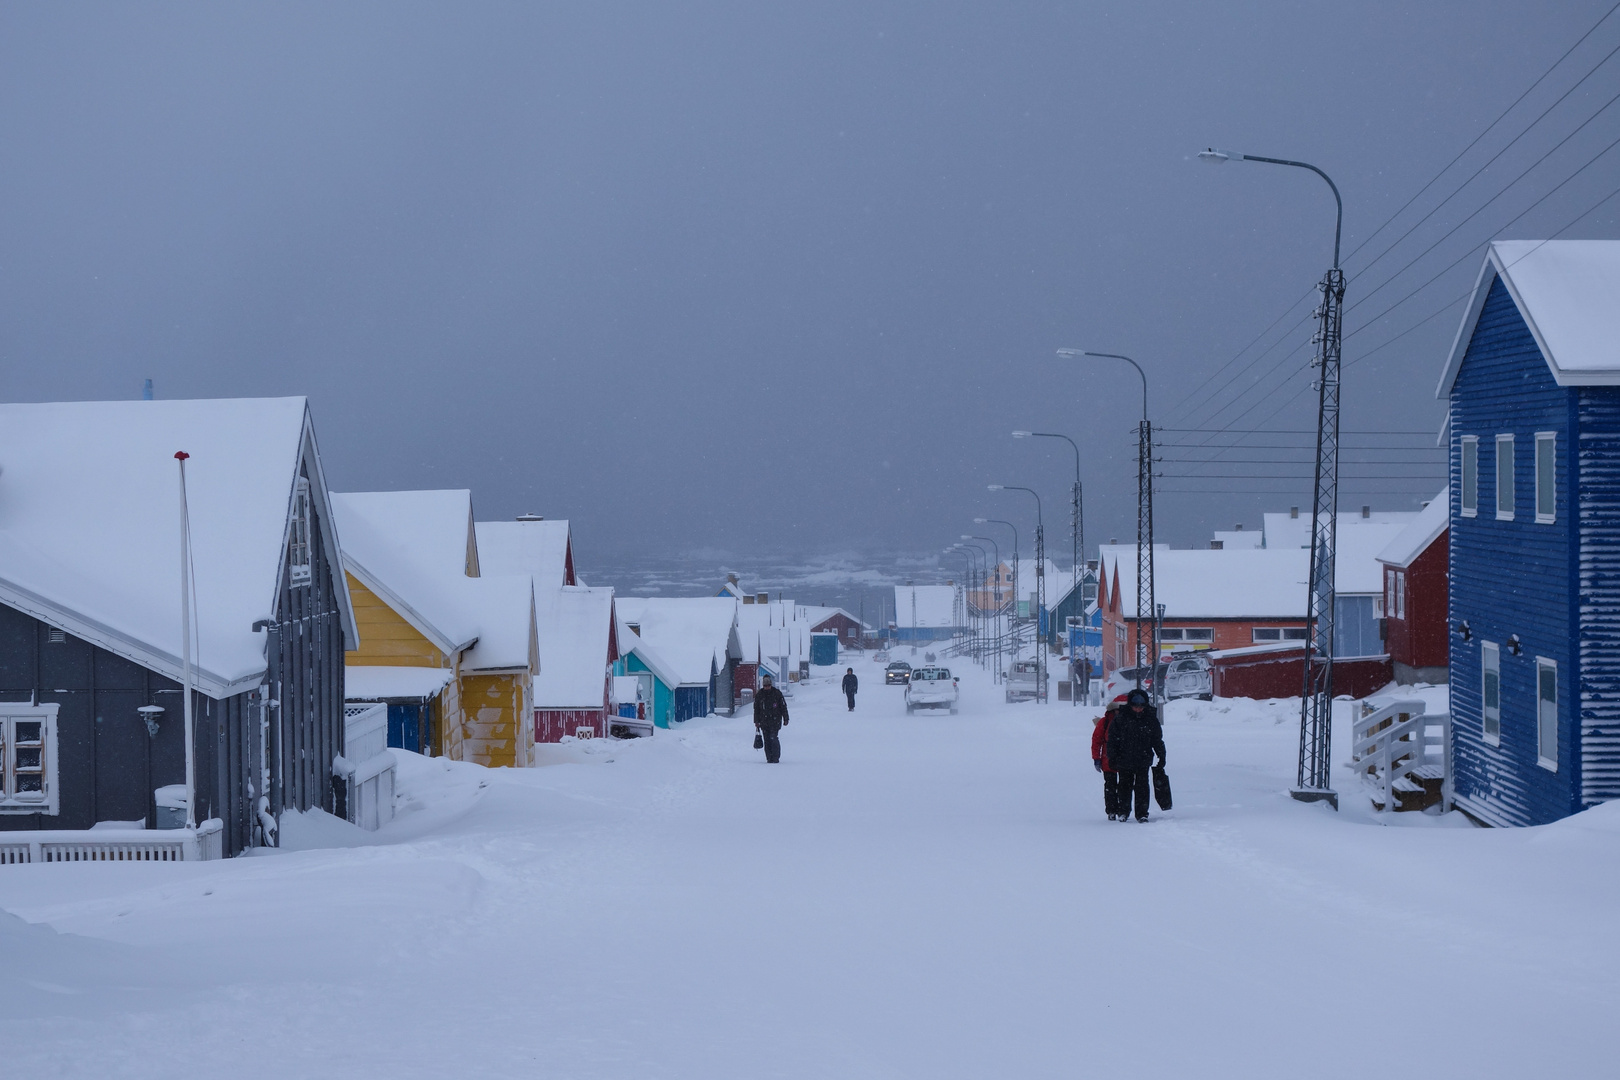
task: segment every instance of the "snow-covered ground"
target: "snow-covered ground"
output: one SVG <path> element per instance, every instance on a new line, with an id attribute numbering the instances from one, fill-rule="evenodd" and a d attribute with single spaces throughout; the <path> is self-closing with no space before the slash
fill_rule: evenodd
<path id="1" fill-rule="evenodd" d="M 1089 709 L 1004 703 L 985 675 L 965 669 L 961 714 L 905 717 L 901 692 L 865 662 L 857 712 L 848 714 L 831 677 L 798 690 L 780 766 L 765 766 L 746 719 L 709 718 L 646 741 L 577 743 L 542 750 L 549 768 L 500 771 L 413 757 L 402 767 L 400 818 L 376 835 L 331 820 L 288 823 L 289 851 L 214 864 L 0 866 L 0 1043 L 6 1076 L 461 1077 L 1141 1077 L 1594 1076 L 1615 1068 L 1610 1024 L 1620 1003 L 1620 804 L 1541 829 L 1481 831 L 1453 816 L 1375 815 L 1344 778 L 1344 811 L 1292 802 L 1298 703 L 1174 703 L 1165 730 L 1178 805 L 1146 825 L 1108 823 L 1089 758 Z"/>

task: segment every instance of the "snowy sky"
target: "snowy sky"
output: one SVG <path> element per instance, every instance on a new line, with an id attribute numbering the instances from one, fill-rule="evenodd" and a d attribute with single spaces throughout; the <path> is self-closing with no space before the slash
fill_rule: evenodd
<path id="1" fill-rule="evenodd" d="M 1314 422 L 1298 305 L 1330 260 L 1331 197 L 1309 173 L 1257 165 L 1203 166 L 1190 156 L 1207 144 L 1319 163 L 1344 191 L 1349 298 L 1345 428 L 1433 432 L 1442 415 L 1432 393 L 1468 287 L 1487 237 L 1614 237 L 1619 198 L 1581 217 L 1614 184 L 1616 157 L 1602 158 L 1511 226 L 1507 224 L 1620 134 L 1620 108 L 1602 114 L 1471 220 L 1464 220 L 1620 90 L 1620 58 L 1601 68 L 1471 184 L 1379 261 L 1376 256 L 1620 43 L 1620 16 L 1604 24 L 1496 130 L 1365 249 L 1358 247 L 1600 18 L 1609 3 L 894 4 L 546 4 L 8 5 L 0 10 L 0 399 L 135 397 L 146 376 L 164 397 L 309 394 L 335 488 L 471 487 L 479 517 L 572 516 L 580 550 L 622 557 L 667 550 L 936 552 L 981 516 L 1031 518 L 1025 499 L 984 490 L 990 481 L 1039 487 L 1055 521 L 1073 468 L 1067 446 L 1012 441 L 1014 427 L 1070 433 L 1084 451 L 1089 544 L 1132 535 L 1138 383 L 1128 367 L 1057 361 L 1059 345 L 1133 354 L 1150 373 L 1154 419 L 1164 428 L 1309 428 Z M 1157 519 L 1175 544 L 1306 501 L 1307 480 L 1260 481 L 1277 452 L 1228 452 L 1220 469 L 1167 459 Z M 1415 447 L 1382 455 L 1409 464 L 1347 468 L 1346 503 L 1410 509 L 1442 483 L 1438 458 Z M 1217 374 L 1285 311 L 1271 337 Z M 1437 274 L 1440 279 L 1381 319 L 1374 317 Z"/>

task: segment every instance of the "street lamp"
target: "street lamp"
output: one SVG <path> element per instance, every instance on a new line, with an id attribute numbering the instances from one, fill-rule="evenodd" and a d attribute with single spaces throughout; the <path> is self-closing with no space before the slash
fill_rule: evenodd
<path id="1" fill-rule="evenodd" d="M 1072 496 L 1071 518 L 1072 536 L 1072 580 L 1071 592 L 1080 589 L 1082 578 L 1080 558 L 1084 550 L 1083 533 L 1083 506 L 1080 470 L 1080 453 L 1077 445 L 1073 439 L 1063 434 L 1026 431 L 1013 431 L 1012 436 L 1016 439 L 1035 437 L 1061 439 L 1069 443 L 1074 453 L 1076 470 Z M 1080 609 L 1083 613 L 1083 593 L 1080 598 Z"/>
<path id="2" fill-rule="evenodd" d="M 1013 617 L 1016 617 L 1016 599 L 1018 579 L 1018 529 L 1011 521 L 978 517 L 973 519 L 975 524 L 998 523 L 1009 528 L 1013 537 L 1011 570 L 1014 598 Z M 995 595 L 996 599 L 996 632 L 997 677 L 999 681 L 1003 674 L 1001 670 L 1001 655 L 1003 639 L 1006 635 L 1001 626 L 1003 607 L 1000 570 L 998 565 L 996 573 Z M 1017 656 L 1017 642 L 1014 638 L 1014 660 Z M 1009 630 L 1014 618 L 1008 618 Z"/>
<path id="3" fill-rule="evenodd" d="M 962 540 L 978 540 L 990 543 L 993 549 L 994 561 L 994 572 L 999 583 L 1000 569 L 999 544 L 992 538 L 967 534 L 962 534 Z M 981 623 L 987 626 L 987 620 L 981 607 Z M 982 577 L 979 582 L 980 591 L 984 588 Z M 999 601 L 999 590 L 996 595 Z M 997 605 L 999 615 L 999 602 Z M 999 654 L 999 642 L 998 644 L 998 656 Z"/>
<path id="4" fill-rule="evenodd" d="M 977 556 L 978 562 L 974 571 L 975 579 L 981 581 L 985 572 L 990 559 L 990 552 L 976 544 L 963 542 L 959 546 L 965 550 L 972 552 Z M 984 653 L 984 643 L 983 632 L 984 620 L 981 612 L 978 623 L 980 631 L 977 637 L 979 655 L 982 660 Z M 966 541 L 974 538 L 964 536 L 962 540 Z"/>
<path id="5" fill-rule="evenodd" d="M 1342 199 L 1335 183 L 1322 169 L 1305 162 L 1252 155 L 1208 148 L 1197 156 L 1210 164 L 1249 161 L 1306 169 L 1321 177 L 1332 190 L 1336 205 L 1333 265 L 1318 285 L 1322 298 L 1315 315 L 1320 325 L 1314 337 L 1319 398 L 1316 462 L 1314 476 L 1309 592 L 1297 783 L 1291 794 L 1300 801 L 1327 801 L 1337 809 L 1337 796 L 1330 784 L 1333 637 L 1336 599 L 1335 586 L 1337 499 L 1340 416 L 1342 322 L 1345 279 L 1339 264 L 1342 228 Z"/>
<path id="6" fill-rule="evenodd" d="M 991 491 L 1011 490 L 1026 492 L 1034 497 L 1037 505 L 1037 525 L 1035 533 L 1035 557 L 1037 585 L 1035 611 L 1035 627 L 1037 670 L 1037 702 L 1044 702 L 1048 700 L 1045 683 L 1045 636 L 1041 631 L 1041 619 L 1044 607 L 1044 533 L 1042 505 L 1038 492 L 1032 488 L 1014 485 L 993 485 L 987 485 Z"/>
<path id="7" fill-rule="evenodd" d="M 964 582 L 971 580 L 975 572 L 971 554 L 959 544 L 944 549 L 944 554 L 954 554 L 964 558 Z M 974 630 L 966 608 L 965 589 L 964 583 L 964 606 L 962 627 L 968 639 L 967 644 L 971 655 Z"/>
<path id="8" fill-rule="evenodd" d="M 1147 670 L 1156 671 L 1159 649 L 1153 614 L 1156 610 L 1153 544 L 1152 435 L 1148 412 L 1148 382 L 1142 366 L 1129 356 L 1071 348 L 1059 348 L 1056 354 L 1065 358 L 1091 357 L 1124 360 L 1135 369 L 1142 382 L 1142 418 L 1139 425 L 1138 478 L 1137 577 L 1135 640 L 1137 677 L 1134 685 L 1141 687 L 1141 670 L 1149 663 L 1155 666 Z M 1154 679 L 1154 697 L 1160 696 L 1162 680 Z M 1147 639 L 1144 641 L 1144 618 L 1147 623 Z M 1144 595 L 1147 601 L 1145 615 L 1143 605 Z"/>

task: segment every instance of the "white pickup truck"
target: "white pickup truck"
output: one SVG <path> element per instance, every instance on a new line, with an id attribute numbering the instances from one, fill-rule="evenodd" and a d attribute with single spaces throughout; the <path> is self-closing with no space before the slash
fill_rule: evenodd
<path id="1" fill-rule="evenodd" d="M 912 670 L 906 691 L 906 710 L 909 715 L 920 709 L 948 709 L 951 714 L 956 714 L 959 694 L 957 681 L 946 667 L 925 666 Z"/>

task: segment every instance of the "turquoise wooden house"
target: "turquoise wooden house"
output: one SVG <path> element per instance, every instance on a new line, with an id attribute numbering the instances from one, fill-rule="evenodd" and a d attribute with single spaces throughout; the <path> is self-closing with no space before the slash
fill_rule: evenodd
<path id="1" fill-rule="evenodd" d="M 1496 826 L 1547 823 L 1620 795 L 1620 241 L 1498 241 L 1491 245 L 1437 392 L 1449 402 L 1450 542 L 1449 641 L 1455 804 L 1479 821 Z"/>

